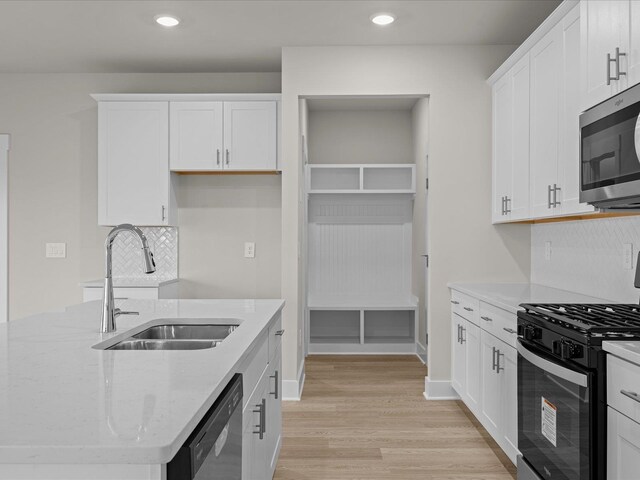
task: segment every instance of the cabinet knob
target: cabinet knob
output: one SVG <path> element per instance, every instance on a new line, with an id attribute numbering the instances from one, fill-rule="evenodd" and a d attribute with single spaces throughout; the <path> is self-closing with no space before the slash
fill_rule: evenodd
<path id="1" fill-rule="evenodd" d="M 283 329 L 276 331 L 275 334 L 277 336 L 283 336 L 285 332 L 285 330 Z"/>
<path id="2" fill-rule="evenodd" d="M 481 316 L 481 320 L 482 319 L 485 321 L 489 322 L 493 321 L 493 319 L 487 316 Z"/>

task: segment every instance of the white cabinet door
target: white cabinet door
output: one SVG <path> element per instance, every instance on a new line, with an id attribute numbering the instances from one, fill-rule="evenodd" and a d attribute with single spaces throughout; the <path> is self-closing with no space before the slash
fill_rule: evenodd
<path id="1" fill-rule="evenodd" d="M 242 476 L 243 480 L 266 480 L 271 478 L 269 472 L 267 457 L 267 439 L 266 430 L 260 439 L 260 431 L 267 428 L 262 429 L 262 423 L 260 410 L 266 407 L 268 392 L 268 376 L 265 371 L 254 392 L 248 402 L 243 413 L 243 429 Z M 266 421 L 266 415 L 263 416 Z"/>
<path id="2" fill-rule="evenodd" d="M 494 223 L 508 220 L 505 211 L 505 200 L 510 189 L 512 162 L 512 132 L 513 120 L 512 116 L 513 104 L 513 97 L 511 75 L 508 73 L 493 86 L 493 212 L 492 217 Z"/>
<path id="3" fill-rule="evenodd" d="M 464 343 L 465 349 L 465 376 L 466 380 L 465 393 L 465 400 L 467 405 L 472 412 L 477 415 L 480 413 L 481 397 L 481 364 L 480 360 L 481 356 L 481 329 L 477 326 L 470 322 L 465 321 Z"/>
<path id="4" fill-rule="evenodd" d="M 558 24 L 530 50 L 531 86 L 531 133 L 530 144 L 532 216 L 536 218 L 552 216 L 558 213 L 552 204 L 553 200 L 553 189 L 558 181 L 559 136 L 560 105 L 561 99 L 561 78 L 563 53 L 562 36 L 562 25 Z"/>
<path id="5" fill-rule="evenodd" d="M 511 158 L 512 164 L 507 206 L 509 213 L 510 220 L 519 220 L 529 218 L 530 214 L 530 164 L 529 160 L 530 152 L 530 61 L 528 53 L 511 69 L 513 103 L 512 120 L 512 132 L 513 138 L 511 147 L 512 151 Z"/>
<path id="6" fill-rule="evenodd" d="M 640 425 L 627 417 L 621 414 L 609 406 L 608 410 L 607 457 L 607 476 L 608 480 L 633 480 L 637 479 L 640 471 Z"/>
<path id="7" fill-rule="evenodd" d="M 502 410 L 501 387 L 501 377 L 499 373 L 496 369 L 496 353 L 499 340 L 494 337 L 485 331 L 481 331 L 481 347 L 482 355 L 481 359 L 482 379 L 481 421 L 489 433 L 495 438 L 500 435 L 502 428 Z"/>
<path id="8" fill-rule="evenodd" d="M 268 449 L 267 454 L 267 459 L 270 465 L 271 476 L 275 472 L 281 440 L 282 424 L 282 410 L 281 406 L 282 380 L 282 366 L 281 351 L 279 348 L 270 361 L 268 372 L 269 372 L 269 397 L 267 401 L 267 445 Z"/>
<path id="9" fill-rule="evenodd" d="M 501 354 L 500 359 L 500 367 L 505 369 L 501 370 L 502 380 L 502 395 L 503 403 L 502 407 L 503 417 L 502 421 L 503 425 L 503 432 L 505 443 L 505 451 L 513 463 L 515 463 L 518 450 L 518 428 L 517 407 L 518 403 L 517 396 L 517 352 L 515 348 L 503 344 L 498 348 Z"/>
<path id="10" fill-rule="evenodd" d="M 99 118 L 98 143 L 98 224 L 103 225 L 116 225 L 122 223 L 131 223 L 139 226 L 169 225 L 170 179 L 168 159 L 168 102 L 99 102 L 98 109 Z"/>
<path id="11" fill-rule="evenodd" d="M 224 102 L 224 169 L 231 170 L 277 170 L 277 110 L 275 101 L 265 101 L 263 102 Z"/>
<path id="12" fill-rule="evenodd" d="M 623 53 L 627 53 L 629 29 L 628 21 L 629 15 L 629 0 L 590 0 L 580 2 L 581 12 L 581 62 L 582 66 L 581 103 L 581 109 L 585 110 L 603 101 L 624 88 L 627 81 L 623 76 L 622 84 L 617 80 L 607 81 L 607 73 L 614 78 L 616 68 L 614 62 L 607 62 L 607 54 L 615 59 L 615 48 L 620 48 Z M 628 63 L 623 56 L 621 68 L 624 72 Z"/>
<path id="13" fill-rule="evenodd" d="M 466 373 L 466 349 L 463 342 L 464 334 L 463 329 L 466 321 L 456 314 L 452 312 L 451 324 L 452 326 L 451 334 L 452 338 L 452 386 L 460 396 L 461 398 L 465 399 Z"/>
<path id="14" fill-rule="evenodd" d="M 628 21 L 629 31 L 628 68 L 627 78 L 628 76 L 628 87 L 632 86 L 640 82 L 640 0 L 631 0 L 629 3 L 629 23 Z"/>
<path id="15" fill-rule="evenodd" d="M 186 171 L 205 171 L 218 170 L 222 168 L 223 141 L 223 102 L 170 102 L 170 164 L 171 170 Z"/>
<path id="16" fill-rule="evenodd" d="M 564 215 L 568 215 L 593 212 L 594 208 L 587 204 L 581 204 L 579 200 L 580 170 L 580 131 L 579 127 L 580 101 L 579 87 L 580 83 L 580 6 L 578 5 L 563 19 L 562 26 L 563 60 L 562 67 L 562 97 L 560 115 L 560 152 L 558 174 L 558 185 L 560 189 L 557 193 L 557 198 L 560 203 L 558 209 Z"/>

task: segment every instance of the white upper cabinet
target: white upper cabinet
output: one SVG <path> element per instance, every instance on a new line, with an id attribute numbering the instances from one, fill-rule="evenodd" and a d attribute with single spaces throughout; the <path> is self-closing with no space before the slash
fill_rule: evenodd
<path id="1" fill-rule="evenodd" d="M 277 170 L 277 101 L 233 101 L 207 102 L 193 101 L 191 102 L 171 102 L 170 116 L 171 148 L 171 171 L 216 171 L 220 170 L 239 171 Z"/>
<path id="2" fill-rule="evenodd" d="M 580 182 L 580 140 L 579 117 L 581 112 L 579 87 L 581 83 L 580 74 L 580 27 L 580 7 L 576 7 L 562 21 L 563 64 L 561 89 L 562 95 L 560 113 L 560 160 L 558 170 L 558 183 L 561 189 L 557 193 L 558 209 L 564 215 L 570 215 L 594 212 L 594 206 L 579 202 Z"/>
<path id="3" fill-rule="evenodd" d="M 530 50 L 531 86 L 530 148 L 531 180 L 531 204 L 533 217 L 540 218 L 554 215 L 557 203 L 554 199 L 558 190 L 559 128 L 561 97 L 561 79 L 563 52 L 561 25 L 557 25 Z"/>
<path id="4" fill-rule="evenodd" d="M 512 125 L 513 97 L 511 76 L 507 74 L 493 86 L 493 216 L 493 222 L 508 221 L 506 204 L 508 194 L 511 190 L 510 185 L 512 162 Z"/>
<path id="5" fill-rule="evenodd" d="M 276 102 L 224 102 L 224 170 L 275 170 L 277 165 L 277 119 Z"/>
<path id="6" fill-rule="evenodd" d="M 98 224 L 109 226 L 127 222 L 138 225 L 170 225 L 170 180 L 168 154 L 169 138 L 169 102 L 100 102 L 98 108 L 99 123 L 98 136 Z"/>
<path id="7" fill-rule="evenodd" d="M 223 102 L 170 102 L 170 164 L 171 170 L 186 171 L 206 171 L 222 168 L 223 142 Z"/>
<path id="8" fill-rule="evenodd" d="M 634 76 L 638 76 L 636 70 L 639 61 L 638 57 L 629 59 L 630 9 L 637 15 L 637 5 L 627 0 L 590 0 L 581 2 L 581 47 L 582 81 L 581 87 L 582 95 L 581 110 L 585 110 L 599 103 L 629 86 L 627 67 L 630 60 L 634 65 Z"/>
<path id="9" fill-rule="evenodd" d="M 493 143 L 494 147 L 493 166 L 494 183 L 493 196 L 493 219 L 494 223 L 527 218 L 529 213 L 529 57 L 527 54 L 501 79 L 493 86 Z"/>

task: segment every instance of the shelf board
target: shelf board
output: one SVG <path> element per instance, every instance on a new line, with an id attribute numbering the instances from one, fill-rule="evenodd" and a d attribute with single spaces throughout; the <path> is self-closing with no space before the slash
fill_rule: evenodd
<path id="1" fill-rule="evenodd" d="M 358 345 L 360 344 L 360 340 L 359 336 L 355 337 L 351 336 L 310 336 L 310 344 L 351 344 Z"/>
<path id="2" fill-rule="evenodd" d="M 416 340 L 412 337 L 398 336 L 394 337 L 388 336 L 364 336 L 364 344 L 370 344 L 368 345 L 377 344 L 414 344 Z"/>
<path id="3" fill-rule="evenodd" d="M 418 305 L 418 301 L 416 297 L 410 294 L 378 294 L 356 295 L 318 295 L 310 294 L 308 300 L 308 308 L 312 310 L 414 310 Z"/>

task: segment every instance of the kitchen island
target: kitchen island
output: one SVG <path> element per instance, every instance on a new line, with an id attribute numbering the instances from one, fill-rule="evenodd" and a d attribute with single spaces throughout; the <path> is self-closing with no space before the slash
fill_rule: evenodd
<path id="1" fill-rule="evenodd" d="M 63 312 L 41 314 L 0 325 L 0 479 L 17 479 L 159 479 L 165 477 L 165 467 L 208 411 L 235 373 L 244 373 L 244 407 L 260 377 L 267 376 L 267 362 L 280 354 L 280 337 L 274 337 L 274 329 L 280 327 L 280 314 L 284 304 L 283 300 L 128 300 L 117 303 L 122 310 L 138 311 L 139 315 L 118 316 L 118 331 L 107 334 L 99 333 L 101 303 L 92 302 L 70 307 Z M 239 325 L 225 340 L 214 348 L 199 350 L 122 351 L 99 349 L 113 344 L 154 324 L 187 323 L 194 319 L 213 319 L 213 323 L 233 323 Z M 279 437 L 275 453 L 276 460 L 279 447 Z"/>

